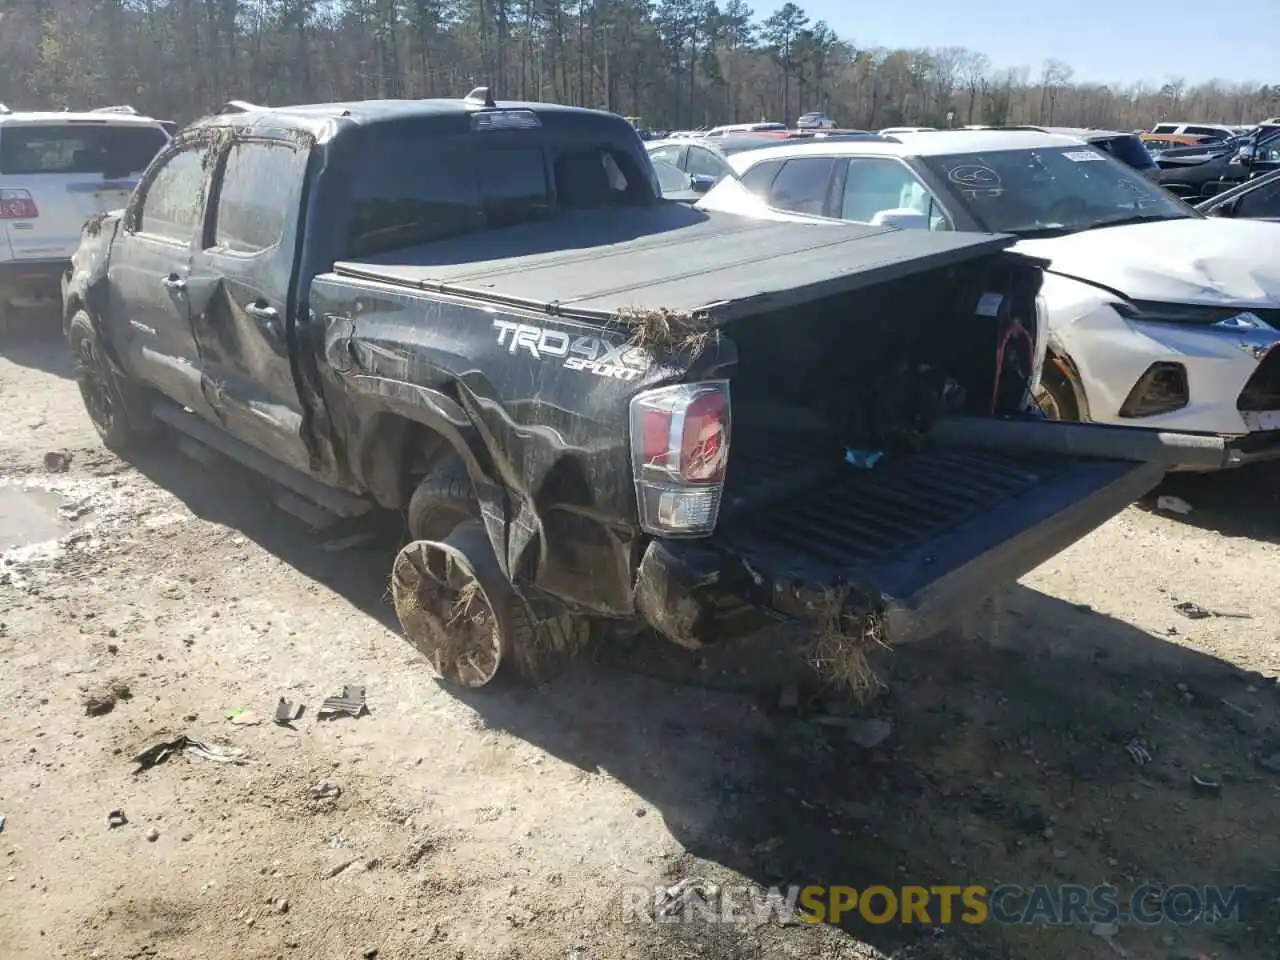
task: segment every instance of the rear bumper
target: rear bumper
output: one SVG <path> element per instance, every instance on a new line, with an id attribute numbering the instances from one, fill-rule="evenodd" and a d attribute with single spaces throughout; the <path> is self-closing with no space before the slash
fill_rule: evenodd
<path id="1" fill-rule="evenodd" d="M 24 261 L 18 260 L 0 261 L 0 300 L 27 298 L 55 298 L 60 297 L 63 277 L 70 268 L 70 259 Z"/>

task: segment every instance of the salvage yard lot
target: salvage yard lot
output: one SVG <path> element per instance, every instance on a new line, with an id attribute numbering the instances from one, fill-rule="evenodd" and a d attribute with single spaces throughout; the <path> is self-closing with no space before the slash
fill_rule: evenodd
<path id="1" fill-rule="evenodd" d="M 351 546 L 348 529 L 316 534 L 266 504 L 260 483 L 231 465 L 200 466 L 164 448 L 126 465 L 99 447 L 56 339 L 27 334 L 0 344 L 0 850 L 0 957 L 9 958 L 577 958 L 767 957 L 1254 958 L 1273 956 L 1280 923 L 1280 746 L 1276 674 L 1280 667 L 1280 473 L 1176 478 L 1165 486 L 1194 507 L 1185 518 L 1133 507 L 1008 590 L 966 629 L 894 653 L 883 666 L 888 691 L 859 719 L 804 688 L 796 711 L 779 708 L 794 670 L 750 650 L 717 651 L 703 659 L 645 641 L 595 650 L 541 688 L 461 695 L 439 686 L 399 633 L 385 589 L 395 530 Z M 716 884 L 931 885 L 1243 885 L 1250 888 L 1247 922 L 1209 926 L 909 927 L 887 924 L 729 926 L 624 924 L 623 890 L 694 879 Z M 242 765 L 179 754 L 136 774 L 132 758 L 146 748 L 183 735 L 244 751 Z M 367 715 L 317 720 L 320 703 L 350 683 L 367 688 Z M 281 696 L 307 709 L 290 728 L 271 722 Z M 1174 608 L 1186 601 L 1228 616 L 1189 619 Z M 107 827 L 113 809 L 128 823 Z"/>

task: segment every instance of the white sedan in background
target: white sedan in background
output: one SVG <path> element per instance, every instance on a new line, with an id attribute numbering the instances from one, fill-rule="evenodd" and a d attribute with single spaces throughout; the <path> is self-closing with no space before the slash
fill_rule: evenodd
<path id="1" fill-rule="evenodd" d="M 1048 334 L 1039 403 L 1049 417 L 1206 434 L 1225 438 L 1221 467 L 1280 458 L 1280 251 L 1280 224 L 1206 217 L 1119 161 L 1076 138 L 1038 132 L 992 130 L 915 133 L 864 141 L 800 142 L 729 157 L 739 179 L 724 179 L 698 203 L 702 208 L 790 219 L 834 218 L 901 228 L 1009 233 L 1024 238 L 1014 249 L 1047 262 L 1041 298 Z"/>

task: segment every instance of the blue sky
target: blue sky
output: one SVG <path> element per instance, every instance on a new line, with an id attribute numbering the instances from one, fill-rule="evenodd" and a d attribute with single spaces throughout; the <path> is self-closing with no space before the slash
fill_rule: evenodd
<path id="1" fill-rule="evenodd" d="M 795 0 L 815 22 L 824 18 L 841 38 L 863 46 L 910 47 L 964 46 L 987 54 L 997 69 L 1027 64 L 1035 72 L 1046 58 L 1054 57 L 1071 65 L 1078 81 L 1131 83 L 1140 79 L 1156 85 L 1178 75 L 1193 83 L 1214 79 L 1280 84 L 1280 0 L 1217 8 L 1200 0 L 1065 0 L 1048 4 L 1027 0 L 898 0 L 883 2 L 859 0 Z M 752 6 L 762 19 L 782 2 L 754 0 Z"/>

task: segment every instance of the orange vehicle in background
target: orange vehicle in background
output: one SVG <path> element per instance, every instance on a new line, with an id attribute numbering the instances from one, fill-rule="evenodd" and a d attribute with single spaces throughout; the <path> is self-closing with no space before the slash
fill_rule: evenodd
<path id="1" fill-rule="evenodd" d="M 1155 153 L 1170 149 L 1199 146 L 1215 142 L 1215 138 L 1203 135 L 1141 133 L 1140 138 L 1149 151 Z"/>

